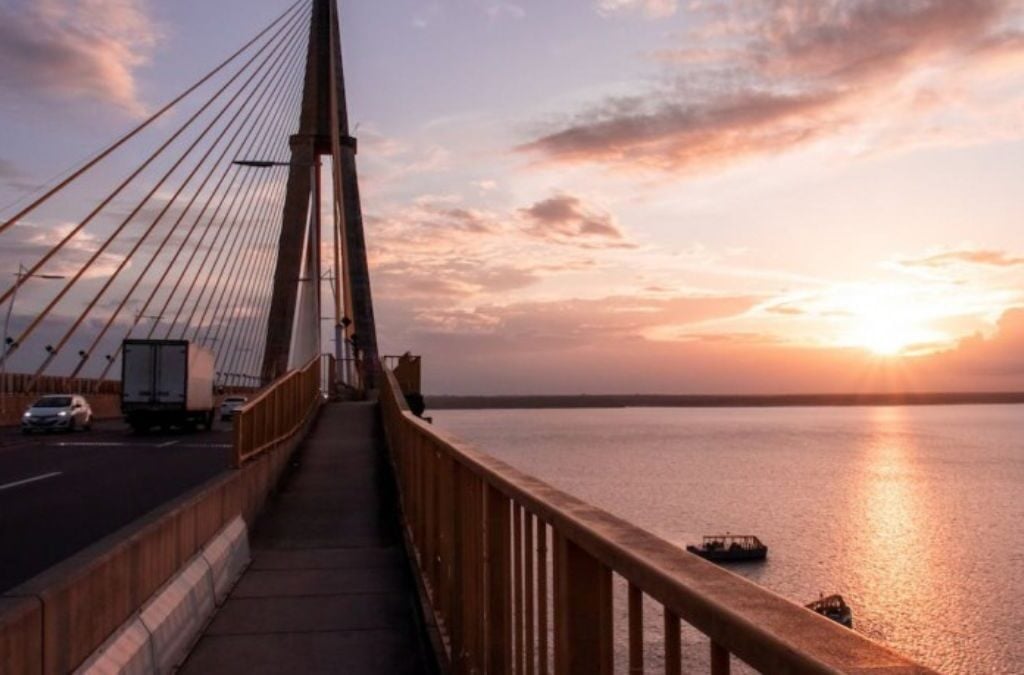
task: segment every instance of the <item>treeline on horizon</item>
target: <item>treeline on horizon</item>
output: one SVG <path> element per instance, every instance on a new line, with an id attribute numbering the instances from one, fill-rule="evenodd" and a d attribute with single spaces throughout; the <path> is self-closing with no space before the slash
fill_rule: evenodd
<path id="1" fill-rule="evenodd" d="M 425 397 L 428 409 L 520 409 L 587 408 L 662 407 L 775 407 L 820 406 L 940 405 L 997 404 L 1024 404 L 1024 392 L 981 392 L 977 393 L 891 393 L 833 394 L 740 395 L 508 395 L 488 396 L 466 395 L 433 395 Z"/>

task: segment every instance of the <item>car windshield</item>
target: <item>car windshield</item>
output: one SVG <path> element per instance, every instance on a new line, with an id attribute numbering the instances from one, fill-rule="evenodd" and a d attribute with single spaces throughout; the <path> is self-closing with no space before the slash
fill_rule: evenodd
<path id="1" fill-rule="evenodd" d="M 32 406 L 38 408 L 65 408 L 71 406 L 71 397 L 46 397 L 39 400 Z"/>

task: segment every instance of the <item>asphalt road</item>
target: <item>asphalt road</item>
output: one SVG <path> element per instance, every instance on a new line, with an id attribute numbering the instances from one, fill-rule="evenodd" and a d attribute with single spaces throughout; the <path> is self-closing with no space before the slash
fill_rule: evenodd
<path id="1" fill-rule="evenodd" d="M 96 422 L 92 431 L 24 436 L 16 429 L 0 429 L 0 592 L 8 590 L 157 507 L 227 469 L 231 438 L 229 422 L 219 422 L 211 432 L 134 434 L 121 422 Z"/>

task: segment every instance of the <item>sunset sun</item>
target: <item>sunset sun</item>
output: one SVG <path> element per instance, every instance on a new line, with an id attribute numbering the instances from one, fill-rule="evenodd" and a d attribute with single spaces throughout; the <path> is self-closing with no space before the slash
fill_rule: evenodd
<path id="1" fill-rule="evenodd" d="M 879 356 L 891 357 L 927 351 L 926 345 L 944 341 L 947 337 L 928 327 L 928 322 L 936 316 L 942 314 L 942 308 L 932 306 L 902 289 L 886 286 L 872 286 L 860 288 L 844 295 L 839 301 L 847 320 L 843 329 L 841 341 L 848 346 L 865 349 Z"/>

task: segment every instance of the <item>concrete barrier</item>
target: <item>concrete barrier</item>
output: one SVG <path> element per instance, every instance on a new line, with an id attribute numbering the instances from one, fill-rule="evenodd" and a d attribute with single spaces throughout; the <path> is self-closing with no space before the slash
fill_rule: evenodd
<path id="1" fill-rule="evenodd" d="M 110 675 L 114 673 L 121 675 L 151 675 L 156 672 L 156 668 L 150 634 L 140 618 L 136 618 L 117 632 L 89 659 L 76 671 L 74 675 Z"/>
<path id="2" fill-rule="evenodd" d="M 75 671 L 75 675 L 151 675 L 155 673 L 171 673 L 186 657 L 189 649 L 215 611 L 216 605 L 221 604 L 249 562 L 248 532 L 244 522 L 239 516 L 214 536 L 192 560 L 145 604 L 142 609 L 117 631 Z"/>
<path id="3" fill-rule="evenodd" d="M 145 606 L 140 613 L 141 621 L 149 632 L 153 653 L 153 659 L 157 673 L 169 673 L 184 659 L 192 642 L 212 616 L 216 606 L 212 571 L 209 565 L 202 556 L 198 556 Z"/>
<path id="4" fill-rule="evenodd" d="M 254 522 L 292 454 L 312 424 L 315 416 L 292 440 L 237 470 L 225 473 L 120 530 L 0 597 L 0 672 L 57 675 L 74 671 L 146 604 L 148 600 L 197 555 L 224 526 L 239 517 L 250 523 Z"/>
<path id="5" fill-rule="evenodd" d="M 239 516 L 230 523 L 203 548 L 202 556 L 211 569 L 216 604 L 221 605 L 250 560 L 250 552 L 246 524 Z"/>

